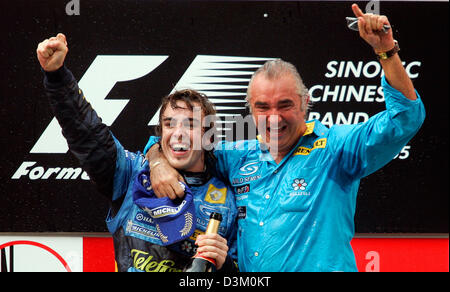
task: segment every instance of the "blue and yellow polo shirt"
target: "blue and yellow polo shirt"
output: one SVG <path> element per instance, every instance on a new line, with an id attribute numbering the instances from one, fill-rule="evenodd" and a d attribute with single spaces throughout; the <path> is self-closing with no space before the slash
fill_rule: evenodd
<path id="1" fill-rule="evenodd" d="M 425 113 L 423 104 L 418 94 L 418 99 L 414 101 L 409 100 L 398 91 L 391 87 L 383 77 L 382 81 L 387 109 L 371 117 L 367 122 L 353 125 L 338 125 L 328 128 L 316 120 L 307 122 L 307 130 L 290 153 L 277 165 L 262 143 L 257 140 L 230 142 L 222 142 L 217 145 L 214 153 L 217 158 L 217 169 L 220 174 L 228 179 L 235 191 L 236 203 L 238 207 L 238 260 L 240 271 L 357 271 L 356 262 L 350 242 L 354 235 L 354 219 L 357 193 L 360 179 L 379 169 L 393 159 L 416 133 L 424 121 Z"/>

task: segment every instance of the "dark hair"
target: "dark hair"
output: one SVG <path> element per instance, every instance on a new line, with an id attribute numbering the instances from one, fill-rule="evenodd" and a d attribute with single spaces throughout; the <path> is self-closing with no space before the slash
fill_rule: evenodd
<path id="1" fill-rule="evenodd" d="M 191 89 L 185 89 L 183 90 L 179 90 L 167 96 L 163 97 L 161 103 L 161 107 L 159 115 L 159 122 L 155 130 L 157 136 L 161 136 L 162 132 L 162 115 L 169 104 L 172 109 L 180 108 L 177 105 L 177 101 L 183 101 L 191 111 L 195 107 L 194 103 L 198 103 L 202 109 L 202 113 L 203 117 L 210 116 L 215 116 L 216 111 L 212 102 L 210 102 L 206 95 Z M 213 125 L 205 125 L 205 132 L 216 126 L 214 121 Z"/>

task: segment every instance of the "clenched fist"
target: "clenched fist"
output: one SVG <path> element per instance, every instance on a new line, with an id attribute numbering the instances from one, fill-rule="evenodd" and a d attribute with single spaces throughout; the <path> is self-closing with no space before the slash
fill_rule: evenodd
<path id="1" fill-rule="evenodd" d="M 62 67 L 66 56 L 68 51 L 67 41 L 65 35 L 60 32 L 56 37 L 52 37 L 49 39 L 47 39 L 40 43 L 39 44 L 36 51 L 37 53 L 37 57 L 39 61 L 41 66 L 45 71 L 50 72 L 55 71 Z"/>

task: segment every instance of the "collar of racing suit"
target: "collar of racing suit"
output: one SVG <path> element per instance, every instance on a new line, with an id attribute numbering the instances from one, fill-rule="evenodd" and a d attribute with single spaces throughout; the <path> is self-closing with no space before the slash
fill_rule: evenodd
<path id="1" fill-rule="evenodd" d="M 212 171 L 214 168 L 214 166 L 216 159 L 212 151 L 205 151 L 205 166 L 204 171 L 200 172 L 194 172 L 184 171 L 180 170 L 180 172 L 188 186 L 200 186 L 205 184 L 211 179 L 212 175 Z"/>
<path id="2" fill-rule="evenodd" d="M 210 172 L 206 170 L 203 172 L 195 172 L 181 171 L 181 173 L 183 177 L 188 185 L 189 186 L 198 186 L 203 185 L 210 180 L 211 176 Z"/>

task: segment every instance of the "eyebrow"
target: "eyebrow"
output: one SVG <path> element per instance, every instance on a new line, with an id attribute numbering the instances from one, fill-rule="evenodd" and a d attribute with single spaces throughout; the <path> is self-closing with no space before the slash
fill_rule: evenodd
<path id="1" fill-rule="evenodd" d="M 281 105 L 290 104 L 294 102 L 290 99 L 285 99 L 280 101 L 276 104 Z"/>
<path id="2" fill-rule="evenodd" d="M 268 104 L 268 103 L 257 101 L 259 102 L 255 102 L 255 106 L 267 106 Z"/>
<path id="3" fill-rule="evenodd" d="M 291 104 L 294 102 L 290 99 L 284 99 L 280 101 L 277 104 L 277 106 L 282 105 Z M 255 106 L 268 106 L 268 103 L 259 101 L 257 101 L 256 103 L 255 101 Z"/>
<path id="4" fill-rule="evenodd" d="M 162 120 L 163 122 L 167 121 L 171 121 L 175 118 L 173 117 L 165 117 L 163 116 Z M 200 120 L 192 118 L 186 118 L 190 121 L 188 122 L 198 121 Z"/>

